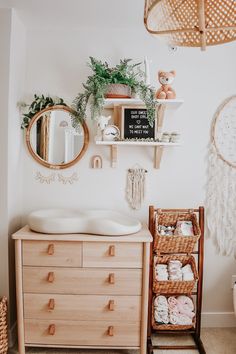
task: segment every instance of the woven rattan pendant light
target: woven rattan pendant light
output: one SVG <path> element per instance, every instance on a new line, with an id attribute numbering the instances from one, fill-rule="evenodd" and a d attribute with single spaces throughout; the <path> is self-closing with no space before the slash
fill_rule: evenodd
<path id="1" fill-rule="evenodd" d="M 204 51 L 207 46 L 220 44 L 229 42 L 236 39 L 236 0 L 145 0 L 144 21 L 146 28 L 151 34 L 165 36 L 169 43 L 176 46 L 199 47 Z"/>

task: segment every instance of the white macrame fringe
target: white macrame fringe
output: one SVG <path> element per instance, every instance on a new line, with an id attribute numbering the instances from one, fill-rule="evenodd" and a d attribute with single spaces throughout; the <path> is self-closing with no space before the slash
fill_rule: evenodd
<path id="1" fill-rule="evenodd" d="M 225 255 L 229 255 L 233 254 L 236 259 L 236 169 L 230 166 L 218 157 L 214 144 L 212 142 L 209 147 L 208 175 L 206 199 L 206 221 L 208 229 L 208 234 L 215 242 L 220 254 Z"/>
<path id="2" fill-rule="evenodd" d="M 129 169 L 127 177 L 127 188 L 126 193 L 127 199 L 132 209 L 140 209 L 142 203 L 144 199 L 145 189 L 145 169 L 139 168 L 137 169 Z"/>

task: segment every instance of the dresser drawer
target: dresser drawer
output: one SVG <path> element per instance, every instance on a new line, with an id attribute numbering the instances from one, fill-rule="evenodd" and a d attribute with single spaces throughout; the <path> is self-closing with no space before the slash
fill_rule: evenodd
<path id="1" fill-rule="evenodd" d="M 135 322 L 140 321 L 141 303 L 141 296 L 119 296 L 89 295 L 68 295 L 46 294 L 24 294 L 24 314 L 25 318 L 29 319 L 79 320 L 77 321 L 92 320 L 100 321 L 107 320 L 111 320 L 130 321 Z"/>
<path id="2" fill-rule="evenodd" d="M 99 243 L 87 242 L 83 242 L 83 267 L 105 267 L 112 268 L 110 267 L 125 268 L 142 268 L 142 262 L 143 248 L 142 243 L 115 243 L 103 242 Z"/>
<path id="3" fill-rule="evenodd" d="M 61 294 L 93 294 L 98 295 L 103 294 L 126 295 L 141 295 L 142 283 L 142 269 L 101 269 L 85 268 L 81 269 L 77 268 L 71 268 L 39 267 L 23 267 L 23 291 L 28 293 Z"/>
<path id="4" fill-rule="evenodd" d="M 74 267 L 82 267 L 82 243 L 78 242 L 39 241 L 23 241 L 23 264 L 33 266 L 51 266 Z"/>
<path id="5" fill-rule="evenodd" d="M 114 321 L 63 321 L 35 320 L 25 319 L 25 340 L 26 344 L 61 345 L 67 345 L 71 346 L 75 345 L 86 346 L 140 346 L 140 323 L 125 323 Z"/>

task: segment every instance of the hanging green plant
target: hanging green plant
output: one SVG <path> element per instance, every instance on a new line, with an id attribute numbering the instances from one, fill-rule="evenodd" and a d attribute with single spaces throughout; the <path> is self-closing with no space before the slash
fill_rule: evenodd
<path id="1" fill-rule="evenodd" d="M 22 129 L 26 129 L 29 125 L 31 120 L 34 116 L 35 114 L 48 107 L 51 107 L 57 105 L 67 106 L 67 105 L 62 98 L 57 97 L 53 98 L 49 96 L 43 96 L 45 95 L 38 96 L 36 93 L 34 96 L 34 101 L 29 105 L 28 112 L 23 114 L 23 120 L 21 126 Z M 27 103 L 22 106 L 27 107 Z"/>
<path id="2" fill-rule="evenodd" d="M 75 126 L 87 118 L 86 111 L 88 105 L 90 105 L 91 117 L 93 119 L 101 115 L 105 102 L 105 98 L 108 97 L 107 93 L 110 86 L 114 84 L 126 85 L 130 90 L 131 95 L 137 94 L 147 107 L 147 117 L 150 125 L 153 126 L 155 118 L 155 110 L 156 106 L 155 101 L 155 94 L 153 88 L 147 85 L 144 80 L 144 73 L 140 67 L 141 63 L 131 64 L 132 60 L 128 59 L 120 60 L 120 63 L 114 67 L 110 68 L 107 62 L 102 62 L 92 57 L 90 57 L 89 67 L 93 70 L 93 74 L 89 76 L 85 84 L 83 84 L 84 92 L 78 94 L 73 103 L 73 108 L 76 113 L 72 118 L 74 126 Z"/>

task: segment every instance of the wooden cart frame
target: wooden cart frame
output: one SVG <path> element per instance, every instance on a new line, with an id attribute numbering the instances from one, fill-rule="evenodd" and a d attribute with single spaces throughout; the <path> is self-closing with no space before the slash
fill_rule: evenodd
<path id="1" fill-rule="evenodd" d="M 151 321 L 152 315 L 153 284 L 153 244 L 151 244 L 150 257 L 150 268 L 149 291 L 149 308 L 148 327 L 148 331 L 147 354 L 154 354 L 153 350 L 157 349 L 162 350 L 188 350 L 197 349 L 200 354 L 206 354 L 203 344 L 201 340 L 201 319 L 202 297 L 203 275 L 204 244 L 204 207 L 201 206 L 197 209 L 193 209 L 197 216 L 201 232 L 201 236 L 197 243 L 197 250 L 190 253 L 197 256 L 197 264 L 199 279 L 195 290 L 190 294 L 196 297 L 196 322 L 194 328 L 187 330 L 180 330 L 176 331 L 166 330 L 156 330 L 152 329 Z M 188 335 L 192 335 L 195 345 L 152 345 L 152 334 L 159 334 Z M 151 205 L 149 208 L 149 229 L 153 237 L 155 236 L 155 217 L 158 209 Z M 185 212 L 189 211 L 189 209 L 162 209 L 163 212 Z"/>

